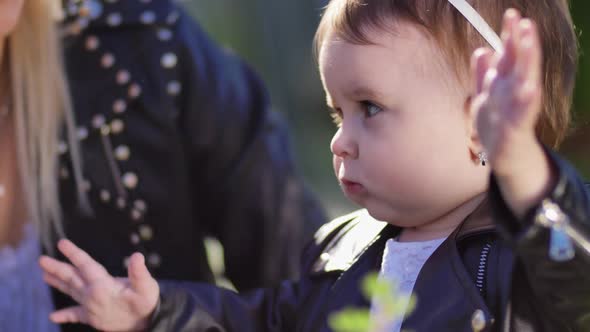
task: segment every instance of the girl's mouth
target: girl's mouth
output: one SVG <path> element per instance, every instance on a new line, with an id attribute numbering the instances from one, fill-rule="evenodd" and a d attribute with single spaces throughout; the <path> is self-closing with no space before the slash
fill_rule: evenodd
<path id="1" fill-rule="evenodd" d="M 366 190 L 364 186 L 362 184 L 344 179 L 340 179 L 340 184 L 342 188 L 343 191 L 348 195 L 358 195 L 364 193 Z"/>

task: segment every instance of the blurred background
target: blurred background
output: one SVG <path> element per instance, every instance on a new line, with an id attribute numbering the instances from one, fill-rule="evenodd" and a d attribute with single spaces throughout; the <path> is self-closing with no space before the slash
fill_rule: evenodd
<path id="1" fill-rule="evenodd" d="M 275 110 L 282 113 L 289 122 L 300 171 L 312 188 L 319 196 L 331 217 L 356 209 L 342 196 L 332 172 L 329 142 L 335 130 L 325 106 L 324 97 L 312 51 L 312 40 L 325 0 L 217 0 L 213 1 L 185 0 L 182 3 L 216 41 L 238 54 L 254 67 L 265 82 L 270 92 Z M 580 39 L 581 49 L 580 65 L 575 100 L 574 112 L 575 120 L 571 135 L 560 151 L 577 166 L 586 180 L 590 179 L 590 0 L 571 0 L 571 9 Z"/>

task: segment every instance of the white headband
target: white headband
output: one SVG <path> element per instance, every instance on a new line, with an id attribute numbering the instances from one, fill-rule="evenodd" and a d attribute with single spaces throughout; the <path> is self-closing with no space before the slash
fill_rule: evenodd
<path id="1" fill-rule="evenodd" d="M 490 45 L 496 52 L 501 52 L 503 49 L 502 41 L 495 31 L 491 28 L 476 10 L 465 0 L 448 0 L 471 24 L 481 35 Z"/>

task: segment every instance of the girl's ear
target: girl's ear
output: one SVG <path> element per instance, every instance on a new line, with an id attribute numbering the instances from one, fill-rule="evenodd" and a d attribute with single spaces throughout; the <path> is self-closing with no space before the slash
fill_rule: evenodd
<path id="1" fill-rule="evenodd" d="M 482 149 L 482 148 L 477 130 L 476 121 L 475 115 L 472 107 L 474 99 L 474 95 L 469 95 L 466 99 L 464 105 L 464 112 L 466 119 L 466 130 L 468 146 L 471 161 L 477 162 L 478 158 L 477 155 Z"/>
<path id="2" fill-rule="evenodd" d="M 471 93 L 466 99 L 464 106 L 464 111 L 466 115 L 467 123 L 467 129 L 469 144 L 469 148 L 472 160 L 478 161 L 478 155 L 482 150 L 481 144 L 477 129 L 477 116 L 476 111 L 480 107 L 474 107 L 475 103 L 481 102 L 486 90 L 486 76 L 492 64 L 493 58 L 493 51 L 488 48 L 480 48 L 473 52 L 471 59 L 470 74 L 471 88 Z"/>

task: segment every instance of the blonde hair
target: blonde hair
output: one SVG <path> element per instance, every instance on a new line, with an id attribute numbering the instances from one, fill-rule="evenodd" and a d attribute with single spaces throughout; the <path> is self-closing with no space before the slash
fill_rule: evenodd
<path id="1" fill-rule="evenodd" d="M 84 208 L 88 209 L 88 202 L 81 185 L 82 175 L 80 154 L 75 135 L 75 124 L 62 61 L 60 39 L 57 30 L 57 22 L 54 15 L 58 1 L 52 0 L 33 0 L 24 2 L 21 16 L 15 28 L 6 40 L 5 60 L 9 74 L 8 84 L 15 129 L 19 170 L 29 217 L 36 227 L 47 250 L 52 252 L 54 236 L 64 237 L 58 183 L 58 145 L 59 135 L 64 122 L 78 190 L 79 202 Z"/>
<path id="2" fill-rule="evenodd" d="M 426 30 L 438 44 L 460 79 L 464 78 L 469 68 L 469 61 L 471 54 L 476 48 L 488 45 L 465 18 L 446 0 L 331 0 L 324 13 L 315 37 L 315 50 L 317 55 L 327 35 L 331 33 L 349 42 L 359 44 L 371 44 L 367 32 L 373 28 L 389 31 L 396 29 L 391 23 L 392 19 L 412 23 Z M 533 19 L 537 25 L 542 45 L 544 58 L 543 69 L 543 111 L 537 126 L 537 135 L 545 144 L 556 147 L 562 142 L 569 128 L 571 107 L 577 62 L 578 45 L 567 0 L 467 0 L 493 28 L 499 34 L 503 13 L 509 8 L 516 8 L 526 17 Z"/>

